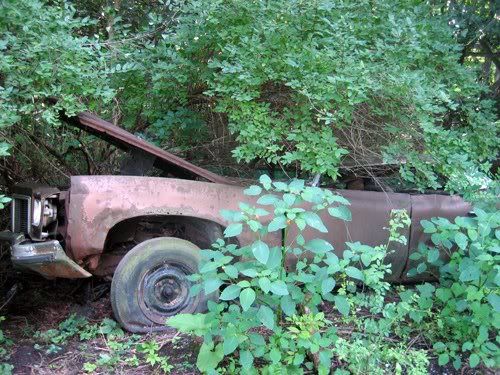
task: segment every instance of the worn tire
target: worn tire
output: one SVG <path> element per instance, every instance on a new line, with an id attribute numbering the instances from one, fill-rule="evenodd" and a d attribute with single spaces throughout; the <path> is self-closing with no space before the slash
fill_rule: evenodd
<path id="1" fill-rule="evenodd" d="M 192 285 L 184 276 L 197 272 L 200 259 L 200 248 L 188 241 L 171 237 L 161 237 L 142 242 L 129 251 L 120 262 L 114 273 L 111 286 L 111 303 L 116 320 L 128 331 L 142 333 L 166 330 L 165 322 L 168 317 L 181 313 L 193 313 L 206 311 L 207 300 L 217 298 L 216 294 L 205 296 L 202 291 L 197 296 L 189 297 L 189 290 Z"/>

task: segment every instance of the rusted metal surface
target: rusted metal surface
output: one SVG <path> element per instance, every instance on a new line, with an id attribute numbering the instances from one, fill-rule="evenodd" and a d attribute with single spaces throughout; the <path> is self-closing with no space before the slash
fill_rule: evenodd
<path id="1" fill-rule="evenodd" d="M 122 149 L 133 151 L 138 150 L 142 151 L 157 158 L 168 167 L 168 170 L 174 175 L 194 179 L 202 178 L 208 181 L 216 183 L 228 184 L 231 182 L 224 177 L 220 176 L 202 168 L 192 164 L 185 160 L 162 149 L 132 134 L 124 129 L 102 119 L 87 112 L 83 112 L 74 117 L 62 117 L 66 122 L 97 136 L 113 144 Z"/>
<path id="2" fill-rule="evenodd" d="M 54 240 L 51 241 L 13 244 L 11 250 L 11 259 L 14 266 L 29 269 L 42 275 L 47 278 L 53 278 L 57 277 L 66 278 L 83 278 L 90 277 L 91 274 L 78 265 L 68 257 L 58 241 Z"/>
<path id="3" fill-rule="evenodd" d="M 387 244 L 389 235 L 384 228 L 388 226 L 391 210 L 396 209 L 404 209 L 411 213 L 411 199 L 409 194 L 390 193 L 350 190 L 337 190 L 335 191 L 350 201 L 350 208 L 352 215 L 352 221 L 348 222 L 332 217 L 325 211 L 321 217 L 329 233 L 321 233 L 315 230 L 307 228 L 304 233 L 305 239 L 321 238 L 331 243 L 337 256 L 342 257 L 344 250 L 348 249 L 346 242 L 359 242 L 373 246 Z M 392 243 L 391 248 L 395 252 L 388 255 L 387 260 L 392 266 L 392 274 L 389 280 L 398 280 L 404 269 L 408 253 L 408 247 L 397 243 Z M 290 242 L 294 241 L 296 232 L 291 230 Z M 408 238 L 409 229 L 404 234 Z"/>
<path id="4" fill-rule="evenodd" d="M 203 219 L 226 226 L 219 213 L 221 209 L 238 210 L 238 202 L 245 201 L 253 204 L 254 199 L 243 194 L 243 187 L 184 180 L 147 177 L 103 176 L 79 176 L 72 178 L 71 185 L 68 222 L 67 242 L 75 260 L 81 263 L 93 258 L 95 268 L 99 262 L 99 257 L 105 246 L 106 238 L 110 230 L 122 221 L 135 217 L 150 216 L 183 216 Z M 409 246 L 398 244 L 391 244 L 391 249 L 396 250 L 387 258 L 392 266 L 392 280 L 399 280 L 408 268 L 408 255 L 417 247 L 418 241 L 426 239 L 420 228 L 420 220 L 434 216 L 453 217 L 467 214 L 470 207 L 458 197 L 441 195 L 415 195 L 364 191 L 338 190 L 338 192 L 351 202 L 352 222 L 346 222 L 333 218 L 326 213 L 322 218 L 330 232 L 323 234 L 308 228 L 305 233 L 306 239 L 322 238 L 333 244 L 336 254 L 340 256 L 346 248 L 345 242 L 359 242 L 373 246 L 388 243 L 388 234 L 387 229 L 391 209 L 406 209 L 412 216 L 412 226 L 404 234 L 409 240 Z M 280 232 L 273 232 L 268 240 L 274 245 L 281 244 Z M 252 238 L 250 233 L 243 233 L 238 239 L 241 245 L 248 244 Z M 289 239 L 293 242 L 294 234 L 292 229 Z M 293 257 L 287 260 L 290 265 L 294 263 Z"/>
<path id="5" fill-rule="evenodd" d="M 255 198 L 243 195 L 242 182 L 233 181 L 194 165 L 147 142 L 120 128 L 89 113 L 85 112 L 75 117 L 62 117 L 65 121 L 89 132 L 133 154 L 144 155 L 165 171 L 165 175 L 178 178 L 122 176 L 75 176 L 71 178 L 71 188 L 67 191 L 31 185 L 15 187 L 19 192 L 32 200 L 58 199 L 62 220 L 45 230 L 51 241 L 40 242 L 17 247 L 17 254 L 30 263 L 30 251 L 52 256 L 56 262 L 45 262 L 35 265 L 37 272 L 50 276 L 74 278 L 91 276 L 82 267 L 86 268 L 94 274 L 105 275 L 113 272 L 121 258 L 134 246 L 155 237 L 175 237 L 179 236 L 189 240 L 199 247 L 209 246 L 212 241 L 221 236 L 225 224 L 220 214 L 221 209 L 238 210 L 239 202 L 255 203 Z M 326 212 L 322 218 L 329 232 L 323 234 L 308 228 L 304 233 L 305 239 L 322 238 L 333 244 L 336 255 L 341 256 L 346 248 L 346 242 L 359 242 L 374 246 L 388 243 L 387 226 L 392 209 L 407 209 L 412 219 L 412 225 L 403 234 L 409 239 L 407 245 L 391 244 L 392 253 L 386 259 L 392 266 L 392 280 L 404 280 L 407 271 L 414 266 L 409 260 L 409 256 L 417 247 L 419 242 L 428 242 L 430 237 L 423 232 L 419 221 L 439 216 L 452 219 L 459 215 L 466 216 L 471 207 L 458 196 L 436 195 L 416 195 L 355 190 L 337 190 L 351 202 L 352 222 L 346 222 L 330 217 Z M 40 225 L 35 227 L 28 223 L 27 239 L 34 241 L 44 241 L 42 220 Z M 266 240 L 272 246 L 281 245 L 281 232 L 272 232 Z M 242 246 L 253 240 L 251 232 L 243 232 L 237 239 Z M 291 246 L 297 233 L 292 229 L 288 241 Z M 59 243 L 55 238 L 64 238 L 66 255 Z M 145 225 L 157 225 L 160 217 L 160 226 L 151 232 Z M 292 255 L 287 261 L 287 266 L 293 266 L 296 260 Z M 363 189 L 362 180 L 350 187 Z M 142 225 L 144 230 L 136 230 Z"/>
<path id="6" fill-rule="evenodd" d="M 221 209 L 238 209 L 238 203 L 248 199 L 243 193 L 243 187 L 169 178 L 118 176 L 77 176 L 71 178 L 70 201 L 68 209 L 67 243 L 74 259 L 80 262 L 93 255 L 100 254 L 103 250 L 108 232 L 117 224 L 127 219 L 143 216 L 182 216 L 203 219 L 225 226 L 220 214 Z M 272 240 L 277 244 L 281 243 L 278 232 Z M 243 234 L 240 239 L 243 243 L 247 242 L 247 234 Z"/>

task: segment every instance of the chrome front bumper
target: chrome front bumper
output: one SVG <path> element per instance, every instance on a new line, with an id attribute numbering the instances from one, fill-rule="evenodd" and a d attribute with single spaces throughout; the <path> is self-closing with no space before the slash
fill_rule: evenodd
<path id="1" fill-rule="evenodd" d="M 40 242 L 32 242 L 26 239 L 23 234 L 13 233 L 8 231 L 0 232 L 0 241 L 6 241 L 10 242 L 11 258 L 13 265 L 18 268 L 31 270 L 40 274 L 45 277 L 50 279 L 58 277 L 67 278 L 85 278 L 92 275 L 67 256 L 59 241 L 55 240 Z"/>

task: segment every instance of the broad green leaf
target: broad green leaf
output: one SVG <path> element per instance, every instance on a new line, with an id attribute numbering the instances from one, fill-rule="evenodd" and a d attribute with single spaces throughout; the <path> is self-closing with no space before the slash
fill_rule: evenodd
<path id="1" fill-rule="evenodd" d="M 334 194 L 336 195 L 331 195 L 328 199 L 328 201 L 332 203 L 334 202 L 339 203 L 343 205 L 350 205 L 350 204 L 349 200 L 338 194 Z"/>
<path id="2" fill-rule="evenodd" d="M 214 348 L 212 343 L 208 344 L 204 342 L 201 346 L 198 354 L 197 361 L 197 366 L 200 371 L 205 372 L 209 372 L 215 369 L 223 358 L 224 354 L 223 349 L 221 344 L 219 344 Z"/>
<path id="3" fill-rule="evenodd" d="M 364 281 L 364 276 L 362 272 L 362 271 L 357 268 L 352 266 L 348 266 L 347 268 L 346 266 L 345 272 L 349 277 L 362 281 Z"/>
<path id="4" fill-rule="evenodd" d="M 231 278 L 237 278 L 238 274 L 238 271 L 236 267 L 232 265 L 227 265 L 223 267 L 224 272 Z"/>
<path id="5" fill-rule="evenodd" d="M 226 221 L 231 222 L 237 222 L 242 220 L 243 219 L 243 215 L 240 211 L 236 211 L 232 210 L 223 209 L 219 211 L 221 215 Z"/>
<path id="6" fill-rule="evenodd" d="M 270 358 L 273 363 L 278 363 L 281 359 L 281 353 L 278 349 L 274 348 L 272 348 L 269 354 Z"/>
<path id="7" fill-rule="evenodd" d="M 202 284 L 194 284 L 196 285 L 192 285 L 189 291 L 189 297 L 193 297 L 198 295 L 201 292 L 202 288 Z"/>
<path id="8" fill-rule="evenodd" d="M 232 300 L 238 297 L 242 288 L 238 285 L 232 284 L 225 288 L 221 294 L 219 298 L 222 300 L 227 301 Z"/>
<path id="9" fill-rule="evenodd" d="M 246 370 L 248 370 L 252 368 L 254 358 L 251 352 L 247 350 L 245 350 L 240 352 L 240 363 L 242 367 Z"/>
<path id="10" fill-rule="evenodd" d="M 305 357 L 303 354 L 298 353 L 296 354 L 295 355 L 293 361 L 293 365 L 298 366 L 302 365 L 304 361 Z"/>
<path id="11" fill-rule="evenodd" d="M 269 212 L 267 210 L 260 208 L 256 208 L 254 212 L 254 213 L 257 217 L 261 217 L 269 215 Z"/>
<path id="12" fill-rule="evenodd" d="M 464 258 L 461 262 L 459 266 L 460 273 L 459 280 L 463 282 L 471 281 L 475 281 L 479 279 L 480 275 L 480 271 L 476 264 L 469 258 Z"/>
<path id="13" fill-rule="evenodd" d="M 237 348 L 239 344 L 239 340 L 234 334 L 230 334 L 232 335 L 224 336 L 223 349 L 223 351 L 224 355 L 228 355 L 234 352 Z"/>
<path id="14" fill-rule="evenodd" d="M 437 342 L 433 344 L 433 349 L 439 352 L 440 352 L 446 349 L 446 344 L 445 344 L 442 342 Z"/>
<path id="15" fill-rule="evenodd" d="M 472 353 L 469 358 L 469 365 L 471 368 L 475 368 L 480 362 L 480 357 L 476 353 Z"/>
<path id="16" fill-rule="evenodd" d="M 251 343 L 257 346 L 262 346 L 266 345 L 266 342 L 263 336 L 257 333 L 249 333 L 248 336 Z"/>
<path id="17" fill-rule="evenodd" d="M 336 295 L 335 297 L 334 295 L 334 300 L 335 306 L 340 313 L 345 316 L 349 314 L 350 307 L 348 302 L 345 296 L 340 295 Z"/>
<path id="18" fill-rule="evenodd" d="M 270 232 L 272 232 L 285 228 L 287 225 L 287 220 L 285 216 L 281 215 L 276 217 L 269 223 L 268 227 L 268 231 Z"/>
<path id="19" fill-rule="evenodd" d="M 251 288 L 247 288 L 240 292 L 240 303 L 242 307 L 243 311 L 247 311 L 253 303 L 255 300 L 256 295 L 254 290 Z"/>
<path id="20" fill-rule="evenodd" d="M 473 347 L 473 343 L 469 341 L 468 341 L 464 343 L 463 343 L 462 347 L 462 351 L 464 352 L 472 349 Z"/>
<path id="21" fill-rule="evenodd" d="M 327 233 L 328 231 L 326 227 L 324 225 L 319 215 L 313 212 L 304 212 L 301 216 L 306 222 L 308 226 L 309 226 L 323 233 Z"/>
<path id="22" fill-rule="evenodd" d="M 449 355 L 447 353 L 443 353 L 439 355 L 438 359 L 438 363 L 441 367 L 442 366 L 446 365 L 449 361 Z"/>
<path id="23" fill-rule="evenodd" d="M 244 190 L 244 194 L 250 196 L 255 196 L 261 194 L 262 190 L 263 189 L 259 186 L 255 185 L 251 185 L 250 187 Z"/>
<path id="24" fill-rule="evenodd" d="M 266 277 L 261 277 L 258 282 L 261 289 L 264 293 L 268 293 L 270 290 L 271 284 L 270 280 Z"/>
<path id="25" fill-rule="evenodd" d="M 274 327 L 275 318 L 274 313 L 270 308 L 264 305 L 261 305 L 257 313 L 258 318 L 265 327 L 272 330 Z"/>
<path id="26" fill-rule="evenodd" d="M 295 179 L 293 180 L 292 180 L 288 186 L 289 190 L 293 192 L 298 193 L 303 189 L 305 184 L 304 180 Z"/>
<path id="27" fill-rule="evenodd" d="M 281 297 L 280 305 L 283 312 L 288 316 L 292 316 L 297 313 L 296 312 L 296 305 L 295 303 L 289 295 L 288 295 Z"/>
<path id="28" fill-rule="evenodd" d="M 208 262 L 204 264 L 203 264 L 200 269 L 199 272 L 202 273 L 207 273 L 215 270 L 219 267 L 219 263 L 217 262 Z"/>
<path id="29" fill-rule="evenodd" d="M 421 263 L 417 266 L 416 271 L 416 273 L 420 274 L 426 271 L 427 269 L 427 265 L 425 263 Z"/>
<path id="30" fill-rule="evenodd" d="M 332 291 L 336 284 L 334 279 L 330 277 L 322 281 L 321 287 L 321 291 L 323 295 L 324 295 Z"/>
<path id="31" fill-rule="evenodd" d="M 467 230 L 468 236 L 471 240 L 472 241 L 476 241 L 478 237 L 478 232 L 476 230 L 472 229 L 469 229 Z"/>
<path id="32" fill-rule="evenodd" d="M 250 277 L 252 278 L 257 276 L 257 271 L 255 269 L 249 268 L 250 269 L 245 269 L 240 271 L 240 273 L 248 277 Z"/>
<path id="33" fill-rule="evenodd" d="M 171 327 L 175 328 L 181 332 L 188 333 L 198 332 L 202 332 L 209 328 L 209 322 L 207 322 L 207 314 L 177 314 L 167 319 L 166 324 Z"/>
<path id="34" fill-rule="evenodd" d="M 230 224 L 224 231 L 224 236 L 227 237 L 225 238 L 238 236 L 242 232 L 243 226 L 241 223 L 232 223 L 234 224 Z"/>
<path id="35" fill-rule="evenodd" d="M 296 200 L 296 195 L 288 193 L 285 193 L 283 196 L 283 201 L 290 207 L 291 205 L 292 207 Z"/>
<path id="36" fill-rule="evenodd" d="M 299 217 L 298 216 L 295 220 L 295 223 L 299 229 L 299 230 L 303 231 L 305 229 L 306 225 L 306 221 L 303 219 Z"/>
<path id="37" fill-rule="evenodd" d="M 414 251 L 416 252 L 411 253 L 411 255 L 409 257 L 410 260 L 420 260 L 422 258 L 422 254 L 418 252 Z"/>
<path id="38" fill-rule="evenodd" d="M 210 294 L 214 292 L 219 289 L 219 287 L 224 283 L 219 279 L 207 279 L 209 280 L 205 280 L 204 285 L 205 294 Z"/>
<path id="39" fill-rule="evenodd" d="M 457 245 L 462 249 L 466 249 L 468 242 L 468 238 L 464 233 L 458 232 L 455 235 L 454 239 Z"/>
<path id="40" fill-rule="evenodd" d="M 270 253 L 268 245 L 264 242 L 259 240 L 253 243 L 251 248 L 253 254 L 258 261 L 263 264 L 266 264 L 269 258 L 269 253 Z"/>
<path id="41" fill-rule="evenodd" d="M 259 222 L 255 220 L 249 220 L 247 223 L 247 224 L 253 232 L 257 232 L 258 231 L 262 228 L 262 224 Z"/>
<path id="42" fill-rule="evenodd" d="M 269 188 L 270 190 L 272 182 L 271 178 L 267 175 L 261 175 L 259 179 L 259 181 L 267 191 Z"/>
<path id="43" fill-rule="evenodd" d="M 265 194 L 267 195 L 262 195 L 257 201 L 258 204 L 263 205 L 272 205 L 281 200 L 276 196 L 271 194 Z"/>
<path id="44" fill-rule="evenodd" d="M 286 283 L 280 280 L 276 280 L 271 283 L 270 291 L 275 294 L 278 295 L 282 296 L 287 295 L 289 294 L 288 289 Z"/>
<path id="45" fill-rule="evenodd" d="M 422 219 L 421 224 L 424 229 L 424 233 L 435 233 L 436 231 L 436 226 L 431 222 L 427 220 L 423 220 Z"/>
<path id="46" fill-rule="evenodd" d="M 328 211 L 331 216 L 334 217 L 338 218 L 345 221 L 352 221 L 352 215 L 350 209 L 345 206 L 340 206 L 336 207 L 332 207 L 328 208 Z"/>
<path id="47" fill-rule="evenodd" d="M 277 267 L 281 266 L 282 256 L 281 248 L 279 247 L 274 247 L 270 249 L 270 251 L 269 258 L 267 264 L 266 262 L 266 267 L 269 269 L 273 269 Z"/>
<path id="48" fill-rule="evenodd" d="M 333 246 L 328 242 L 322 239 L 314 239 L 312 240 L 307 242 L 304 247 L 308 250 L 309 250 L 315 253 L 322 253 L 327 252 L 333 250 Z"/>
<path id="49" fill-rule="evenodd" d="M 500 296 L 496 294 L 492 293 L 488 295 L 487 299 L 495 311 L 495 312 L 499 313 L 500 311 Z"/>
<path id="50" fill-rule="evenodd" d="M 364 266 L 367 267 L 371 264 L 372 260 L 372 253 L 368 252 L 365 252 L 360 255 L 361 260 Z"/>
<path id="51" fill-rule="evenodd" d="M 428 252 L 427 257 L 427 261 L 432 264 L 432 263 L 436 262 L 439 258 L 439 250 L 435 248 L 431 248 Z"/>
<path id="52" fill-rule="evenodd" d="M 438 288 L 435 293 L 437 298 L 443 302 L 445 302 L 449 300 L 452 296 L 452 293 L 450 289 L 448 288 Z"/>
<path id="53" fill-rule="evenodd" d="M 249 281 L 247 280 L 242 280 L 240 281 L 236 284 L 242 288 L 250 287 L 251 285 Z"/>
<path id="54" fill-rule="evenodd" d="M 276 182 L 271 183 L 275 186 L 276 190 L 280 191 L 284 191 L 288 189 L 288 185 L 286 183 L 278 181 L 274 181 Z"/>
<path id="55" fill-rule="evenodd" d="M 431 298 L 435 290 L 435 288 L 432 284 L 428 283 L 423 283 L 425 284 L 417 285 L 416 287 L 418 291 L 419 291 L 422 297 Z"/>

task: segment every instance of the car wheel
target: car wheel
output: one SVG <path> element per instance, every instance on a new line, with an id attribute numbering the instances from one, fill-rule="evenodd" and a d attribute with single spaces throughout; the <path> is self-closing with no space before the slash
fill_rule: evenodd
<path id="1" fill-rule="evenodd" d="M 200 259 L 200 248 L 188 241 L 171 237 L 162 237 L 145 241 L 132 248 L 121 260 L 113 276 L 111 288 L 111 303 L 116 320 L 127 330 L 133 332 L 140 332 L 161 331 L 167 328 L 165 324 L 168 317 L 181 313 L 191 313 L 202 312 L 206 310 L 207 301 L 219 297 L 216 293 L 206 296 L 201 292 L 195 296 L 190 296 L 190 290 L 193 284 L 186 277 L 197 272 Z"/>

